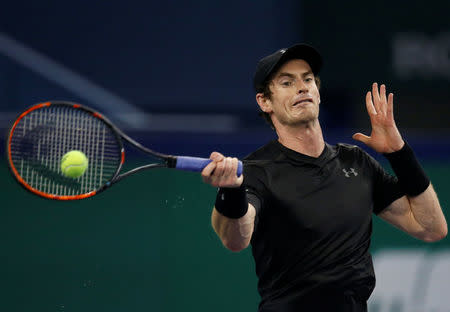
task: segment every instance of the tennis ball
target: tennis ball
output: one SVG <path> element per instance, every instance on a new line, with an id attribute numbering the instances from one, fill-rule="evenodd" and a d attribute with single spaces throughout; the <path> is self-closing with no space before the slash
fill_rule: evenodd
<path id="1" fill-rule="evenodd" d="M 63 155 L 61 162 L 61 169 L 63 174 L 68 177 L 73 178 L 77 178 L 83 175 L 86 170 L 88 166 L 88 159 L 84 153 L 80 151 L 76 150 L 72 150 Z"/>

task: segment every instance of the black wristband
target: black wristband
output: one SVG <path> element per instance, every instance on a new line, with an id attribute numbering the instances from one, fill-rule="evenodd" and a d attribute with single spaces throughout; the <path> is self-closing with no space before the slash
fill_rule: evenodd
<path id="1" fill-rule="evenodd" d="M 246 214 L 248 209 L 248 203 L 245 189 L 242 185 L 238 188 L 219 188 L 216 198 L 215 205 L 215 209 L 220 213 L 225 216 L 229 218 L 236 219 L 240 218 Z"/>
<path id="2" fill-rule="evenodd" d="M 430 181 L 416 157 L 410 146 L 405 141 L 405 143 L 401 150 L 392 153 L 384 154 L 384 155 L 388 160 L 399 181 L 400 186 L 407 195 L 413 196 L 417 196 L 426 190 L 430 184 Z"/>

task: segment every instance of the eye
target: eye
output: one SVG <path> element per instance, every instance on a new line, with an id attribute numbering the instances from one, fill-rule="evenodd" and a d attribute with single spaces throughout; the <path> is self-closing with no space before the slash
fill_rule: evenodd
<path id="1" fill-rule="evenodd" d="M 287 86 L 291 86 L 292 85 L 292 81 L 284 81 L 280 83 L 282 84 L 280 85 Z"/>
<path id="2" fill-rule="evenodd" d="M 312 77 L 308 77 L 304 80 L 307 82 L 312 82 L 313 80 L 313 78 Z"/>

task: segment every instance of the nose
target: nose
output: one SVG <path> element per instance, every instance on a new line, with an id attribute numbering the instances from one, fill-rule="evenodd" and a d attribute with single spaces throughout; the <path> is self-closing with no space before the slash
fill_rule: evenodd
<path id="1" fill-rule="evenodd" d="M 308 89 L 306 84 L 302 81 L 300 81 L 297 86 L 298 90 L 299 95 L 300 94 L 309 92 L 308 91 Z"/>

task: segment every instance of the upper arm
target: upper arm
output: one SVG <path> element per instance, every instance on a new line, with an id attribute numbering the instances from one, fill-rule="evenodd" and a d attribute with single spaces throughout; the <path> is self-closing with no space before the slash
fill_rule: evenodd
<path id="1" fill-rule="evenodd" d="M 378 214 L 380 217 L 389 223 L 404 231 L 414 237 L 427 242 L 433 242 L 443 239 L 447 234 L 447 224 L 441 208 L 436 194 L 431 184 L 422 194 L 411 197 L 404 196 L 394 201 Z"/>
<path id="2" fill-rule="evenodd" d="M 385 221 L 403 231 L 418 239 L 423 239 L 425 234 L 425 230 L 415 219 L 411 209 L 409 201 L 407 196 L 403 196 L 393 202 L 380 212 L 378 215 L 380 217 Z"/>

